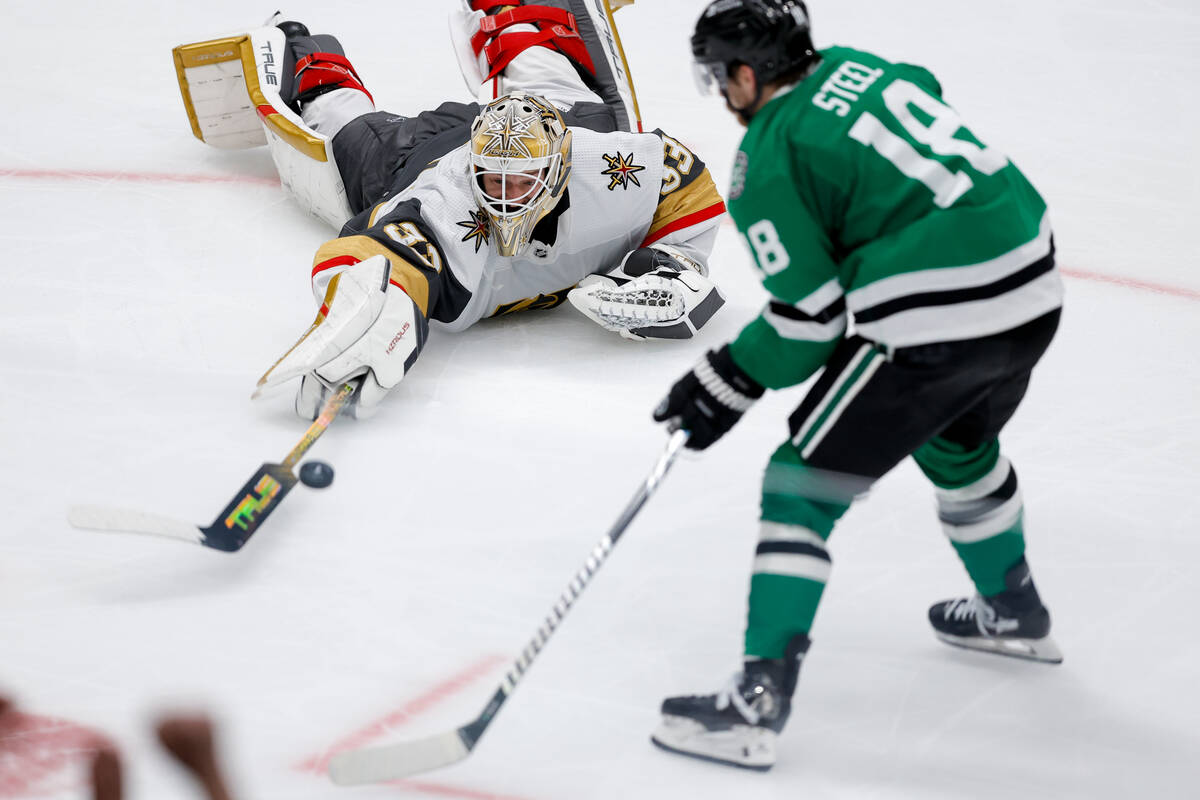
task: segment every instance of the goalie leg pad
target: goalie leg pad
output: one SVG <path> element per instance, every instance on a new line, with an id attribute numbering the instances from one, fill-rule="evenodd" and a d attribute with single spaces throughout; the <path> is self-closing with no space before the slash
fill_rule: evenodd
<path id="1" fill-rule="evenodd" d="M 467 87 L 483 103 L 514 90 L 537 94 L 559 104 L 570 105 L 581 102 L 602 102 L 613 109 L 620 130 L 642 131 L 636 95 L 611 11 L 632 0 L 541 0 L 537 2 L 494 0 L 463 0 L 463 10 L 450 13 L 450 35 Z"/>
<path id="2" fill-rule="evenodd" d="M 179 85 L 194 135 L 209 145 L 226 148 L 245 148 L 268 145 L 283 186 L 305 210 L 337 229 L 353 216 L 332 150 L 331 136 L 316 132 L 287 102 L 293 83 L 288 40 L 275 15 L 265 26 L 247 33 L 176 47 L 173 52 Z"/>

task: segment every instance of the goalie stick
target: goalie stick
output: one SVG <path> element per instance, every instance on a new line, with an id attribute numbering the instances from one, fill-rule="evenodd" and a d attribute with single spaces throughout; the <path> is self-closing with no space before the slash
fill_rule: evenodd
<path id="1" fill-rule="evenodd" d="M 356 383 L 347 382 L 331 396 L 316 419 L 281 463 L 263 463 L 210 525 L 204 528 L 179 520 L 139 511 L 95 505 L 75 505 L 68 510 L 68 520 L 74 527 L 95 530 L 141 533 L 183 540 L 226 552 L 234 552 L 240 549 L 277 506 L 298 480 L 292 469 L 337 416 L 356 388 Z"/>
<path id="2" fill-rule="evenodd" d="M 595 546 L 585 564 L 576 574 L 538 630 L 509 670 L 503 681 L 478 717 L 457 729 L 433 736 L 380 747 L 351 750 L 337 754 L 329 762 L 329 774 L 334 783 L 345 786 L 390 781 L 425 772 L 460 761 L 469 755 L 548 640 L 609 555 L 636 515 L 661 482 L 688 435 L 685 430 L 676 430 L 672 434 L 663 453 L 654 468 L 608 532 Z"/>

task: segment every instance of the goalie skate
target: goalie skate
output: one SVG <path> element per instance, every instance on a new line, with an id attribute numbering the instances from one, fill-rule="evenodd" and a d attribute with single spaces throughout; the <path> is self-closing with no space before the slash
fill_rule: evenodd
<path id="1" fill-rule="evenodd" d="M 1006 590 L 994 595 L 952 599 L 934 604 L 929 610 L 929 619 L 938 639 L 953 646 L 1048 663 L 1060 663 L 1064 659 L 1061 651 L 1050 635 L 1050 617 L 1036 590 L 1026 561 L 1022 558 L 1005 576 Z"/>

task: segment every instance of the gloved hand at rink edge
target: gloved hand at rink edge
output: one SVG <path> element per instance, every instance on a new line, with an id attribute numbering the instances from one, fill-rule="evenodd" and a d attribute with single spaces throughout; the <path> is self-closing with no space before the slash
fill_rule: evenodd
<path id="1" fill-rule="evenodd" d="M 729 344 L 718 350 L 707 352 L 690 372 L 677 381 L 653 413 L 653 418 L 660 422 L 677 419 L 680 427 L 690 432 L 685 447 L 695 450 L 704 450 L 731 429 L 756 400 L 764 394 L 764 388 L 736 365 L 731 357 Z"/>

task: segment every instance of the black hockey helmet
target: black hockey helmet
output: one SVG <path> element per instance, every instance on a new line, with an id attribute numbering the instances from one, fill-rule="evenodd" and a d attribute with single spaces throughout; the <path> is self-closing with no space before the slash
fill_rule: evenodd
<path id="1" fill-rule="evenodd" d="M 753 69 L 760 86 L 803 69 L 817 58 L 811 35 L 807 9 L 803 0 L 715 0 L 703 12 L 697 22 L 691 40 L 696 81 L 702 93 L 725 93 L 730 68 L 735 64 L 746 64 Z"/>

